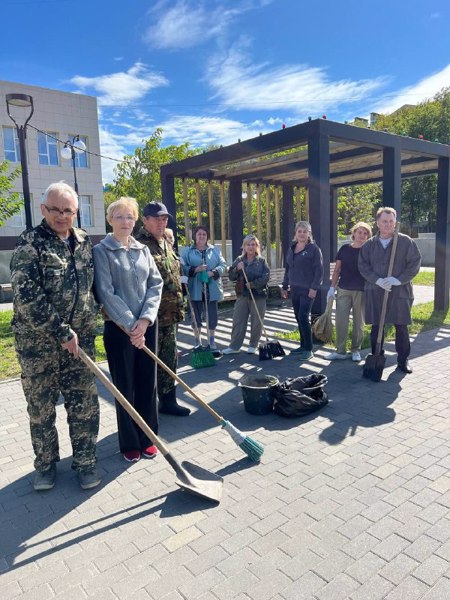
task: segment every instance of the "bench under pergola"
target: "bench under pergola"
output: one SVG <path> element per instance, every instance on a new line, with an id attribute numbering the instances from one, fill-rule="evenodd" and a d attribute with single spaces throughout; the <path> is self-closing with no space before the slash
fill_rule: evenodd
<path id="1" fill-rule="evenodd" d="M 228 183 L 229 212 L 233 258 L 238 255 L 242 243 L 244 216 L 243 198 L 244 186 L 250 184 L 272 186 L 281 190 L 280 214 L 276 218 L 280 227 L 282 252 L 286 252 L 294 231 L 294 189 L 306 188 L 308 199 L 308 213 L 315 239 L 324 254 L 324 287 L 329 283 L 329 266 L 337 251 L 337 191 L 338 187 L 380 182 L 383 186 L 383 204 L 395 208 L 401 221 L 401 182 L 403 178 L 434 174 L 438 175 L 434 309 L 447 310 L 449 306 L 450 262 L 449 204 L 450 186 L 450 149 L 448 145 L 330 121 L 324 118 L 309 121 L 165 165 L 161 167 L 162 200 L 171 213 L 176 214 L 174 178 L 201 180 L 211 182 Z M 319 293 L 315 309 L 320 313 L 325 305 L 325 295 Z"/>

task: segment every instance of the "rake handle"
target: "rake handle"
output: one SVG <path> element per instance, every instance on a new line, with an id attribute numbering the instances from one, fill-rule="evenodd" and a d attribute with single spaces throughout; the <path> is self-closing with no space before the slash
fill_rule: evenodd
<path id="1" fill-rule="evenodd" d="M 102 382 L 124 409 L 147 436 L 151 439 L 154 444 L 166 458 L 170 452 L 168 448 L 149 426 L 123 395 L 101 370 L 96 364 L 84 351 L 80 346 L 79 349 L 79 357 L 93 374 Z"/>
<path id="2" fill-rule="evenodd" d="M 263 319 L 261 317 L 257 307 L 256 301 L 253 294 L 251 287 L 247 286 L 247 290 L 248 289 L 252 300 L 254 305 L 255 310 L 263 330 L 264 334 L 266 338 L 266 342 L 269 342 L 269 338 L 268 334 L 264 325 Z M 246 283 L 246 284 L 250 284 L 246 273 L 244 268 L 242 268 L 242 270 Z"/>

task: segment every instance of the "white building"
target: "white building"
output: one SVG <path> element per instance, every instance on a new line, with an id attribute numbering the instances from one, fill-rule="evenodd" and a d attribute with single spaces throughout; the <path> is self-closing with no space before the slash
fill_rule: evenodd
<path id="1" fill-rule="evenodd" d="M 0 81 L 0 161 L 7 159 L 13 167 L 20 166 L 20 151 L 16 128 L 7 113 L 6 94 L 26 94 L 32 96 L 34 105 L 34 113 L 26 129 L 26 142 L 31 200 L 32 226 L 39 224 L 42 218 L 40 207 L 42 194 L 50 183 L 63 180 L 74 187 L 74 177 L 72 161 L 61 158 L 61 151 L 66 140 L 73 140 L 74 136 L 79 135 L 86 145 L 88 153 L 77 154 L 75 162 L 79 193 L 81 224 L 95 242 L 105 235 L 105 220 L 101 169 L 100 152 L 98 124 L 97 101 L 95 97 L 59 91 L 16 83 Z M 25 229 L 25 212 L 23 210 L 8 221 L 0 230 L 0 283 L 9 282 L 9 260 L 18 235 Z M 19 125 L 23 124 L 30 110 L 13 107 Z M 22 192 L 22 179 L 20 175 L 16 180 L 15 191 Z M 20 120 L 21 110 L 25 118 Z"/>

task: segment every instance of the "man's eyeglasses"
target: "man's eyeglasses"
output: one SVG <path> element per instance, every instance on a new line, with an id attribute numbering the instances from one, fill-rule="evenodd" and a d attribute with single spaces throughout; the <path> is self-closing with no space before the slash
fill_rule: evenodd
<path id="1" fill-rule="evenodd" d="M 74 211 L 70 209 L 67 209 L 61 210 L 57 208 L 51 207 L 46 206 L 48 205 L 43 204 L 43 205 L 47 210 L 50 214 L 56 215 L 60 215 L 66 217 L 70 217 L 75 215 L 77 211 L 77 210 Z"/>
<path id="2" fill-rule="evenodd" d="M 136 219 L 132 216 L 125 216 L 119 215 L 115 215 L 111 218 L 120 222 L 125 221 L 135 221 Z"/>

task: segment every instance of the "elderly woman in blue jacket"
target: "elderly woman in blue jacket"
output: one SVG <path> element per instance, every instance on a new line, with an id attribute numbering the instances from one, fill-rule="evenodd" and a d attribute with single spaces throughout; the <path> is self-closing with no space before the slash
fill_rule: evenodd
<path id="1" fill-rule="evenodd" d="M 323 279 L 323 260 L 321 250 L 314 242 L 310 223 L 306 221 L 299 221 L 295 227 L 295 237 L 291 246 L 286 255 L 284 280 L 282 286 L 282 297 L 287 298 L 289 288 L 295 316 L 298 324 L 300 336 L 300 347 L 292 351 L 302 360 L 307 360 L 313 357 L 313 342 L 310 318 L 312 306 Z"/>
<path id="2" fill-rule="evenodd" d="M 194 240 L 191 246 L 184 250 L 181 255 L 184 275 L 188 276 L 188 287 L 195 315 L 195 319 L 198 329 L 195 343 L 196 347 L 201 344 L 202 305 L 204 300 L 208 303 L 207 307 L 209 332 L 209 345 L 212 351 L 217 350 L 215 339 L 215 331 L 218 321 L 217 309 L 218 303 L 223 297 L 223 289 L 221 277 L 225 271 L 226 263 L 219 249 L 208 243 L 209 231 L 205 226 L 200 225 L 194 229 L 193 236 Z M 204 298 L 204 281 L 207 275 L 206 292 L 207 298 Z"/>
<path id="3" fill-rule="evenodd" d="M 158 334 L 157 315 L 161 297 L 163 282 L 151 253 L 147 247 L 134 239 L 131 234 L 138 216 L 138 207 L 134 198 L 121 198 L 108 206 L 107 219 L 113 230 L 93 248 L 95 292 L 105 311 L 104 343 L 111 375 L 113 382 L 153 431 L 158 434 L 157 392 L 156 387 L 156 363 L 141 350 L 145 344 L 156 354 Z M 137 462 L 141 457 L 152 458 L 157 454 L 156 446 L 141 430 L 120 404 L 116 403 L 119 444 L 120 450 L 127 462 Z"/>

